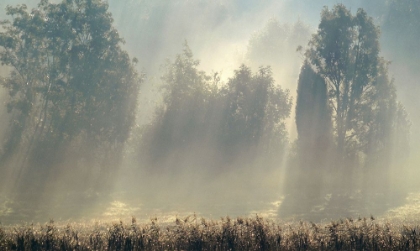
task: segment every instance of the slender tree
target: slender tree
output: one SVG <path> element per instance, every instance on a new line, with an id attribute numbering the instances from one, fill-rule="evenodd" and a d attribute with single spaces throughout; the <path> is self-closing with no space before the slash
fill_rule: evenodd
<path id="1" fill-rule="evenodd" d="M 298 81 L 296 111 L 296 123 L 298 135 L 298 144 L 302 151 L 317 154 L 314 152 L 324 151 L 330 143 L 332 137 L 331 130 L 331 112 L 328 103 L 327 86 L 325 80 L 314 71 L 309 63 L 305 61 L 301 69 Z"/>

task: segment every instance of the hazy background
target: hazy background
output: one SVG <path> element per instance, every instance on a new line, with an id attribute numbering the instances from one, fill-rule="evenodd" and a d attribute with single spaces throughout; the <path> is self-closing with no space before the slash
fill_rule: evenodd
<path id="1" fill-rule="evenodd" d="M 127 0 L 123 1 L 109 0 L 109 11 L 113 14 L 115 28 L 125 40 L 124 48 L 131 56 L 138 58 L 137 70 L 146 74 L 141 87 L 138 106 L 137 123 L 140 127 L 152 121 L 156 107 L 162 103 L 162 77 L 166 60 L 182 52 L 184 41 L 188 43 L 195 58 L 201 62 L 198 68 L 208 73 L 217 72 L 225 84 L 243 62 L 255 72 L 260 65 L 271 66 L 276 85 L 289 90 L 292 100 L 296 101 L 297 80 L 303 60 L 302 52 L 295 51 L 300 44 L 304 49 L 312 35 L 316 30 L 320 20 L 320 12 L 323 7 L 341 3 L 351 9 L 353 13 L 359 8 L 364 8 L 381 28 L 381 54 L 391 62 L 390 73 L 394 78 L 399 100 L 405 105 L 412 123 L 410 156 L 406 164 L 410 170 L 400 184 L 402 190 L 410 192 L 417 191 L 416 178 L 420 176 L 418 165 L 420 161 L 420 118 L 418 114 L 420 105 L 418 80 L 420 76 L 418 54 L 409 51 L 418 51 L 417 44 L 410 44 L 413 38 L 404 37 L 412 32 L 403 30 L 394 22 L 389 21 L 390 2 L 377 0 L 367 1 L 320 1 L 304 0 L 300 1 L 284 0 L 280 1 L 224 0 L 209 1 L 199 0 Z M 106 196 L 95 191 L 85 191 L 83 203 L 90 205 L 79 209 L 65 205 L 60 205 L 66 196 L 73 196 L 70 191 L 66 195 L 60 190 L 42 191 L 50 200 L 43 200 L 44 207 L 34 203 L 34 210 L 40 213 L 38 220 L 52 218 L 67 219 L 71 217 L 123 217 L 133 214 L 141 216 L 180 214 L 195 212 L 211 217 L 245 215 L 259 213 L 275 218 L 283 197 L 282 191 L 286 170 L 286 159 L 276 168 L 262 169 L 238 169 L 243 163 L 234 163 L 235 168 L 213 173 L 207 176 L 205 172 L 190 165 L 182 169 L 163 169 L 156 172 L 136 169 L 132 150 L 127 146 L 126 159 L 115 177 L 115 186 L 110 194 Z M 30 221 L 33 216 L 28 209 L 22 215 L 18 208 L 25 206 L 11 200 L 7 194 L 0 194 L 0 222 L 14 222 L 20 218 Z M 0 4 L 0 19 L 8 18 L 4 10 L 7 5 L 26 4 L 30 7 L 36 7 L 38 0 L 3 0 Z M 293 142 L 296 138 L 294 104 L 286 124 L 289 141 Z M 0 133 L 7 123 L 7 114 L 2 106 L 0 110 Z M 285 159 L 289 153 L 287 149 L 282 153 Z M 1 68 L 0 73 L 5 74 L 6 69 Z M 66 180 L 66 176 L 59 179 Z"/>

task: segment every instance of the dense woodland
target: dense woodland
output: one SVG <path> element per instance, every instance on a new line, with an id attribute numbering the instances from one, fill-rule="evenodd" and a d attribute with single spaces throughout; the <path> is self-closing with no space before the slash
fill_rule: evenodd
<path id="1" fill-rule="evenodd" d="M 148 57 L 138 59 L 124 50 L 124 42 L 114 25 L 107 3 L 99 0 L 70 0 L 54 3 L 42 0 L 34 10 L 21 5 L 7 7 L 8 19 L 1 22 L 3 28 L 0 32 L 0 58 L 4 73 L 0 83 L 6 92 L 4 99 L 7 113 L 1 116 L 8 124 L 1 136 L 0 171 L 21 181 L 13 187 L 20 198 L 35 199 L 37 195 L 25 193 L 30 187 L 32 191 L 43 190 L 49 182 L 62 173 L 76 180 L 65 188 L 83 192 L 89 189 L 105 191 L 112 188 L 112 178 L 126 158 L 134 168 L 152 173 L 193 167 L 209 177 L 233 170 L 239 173 L 246 168 L 253 168 L 262 173 L 285 165 L 284 202 L 278 213 L 282 216 L 312 212 L 320 205 L 330 213 L 343 209 L 369 213 L 372 204 L 387 205 L 402 191 L 395 190 L 389 174 L 393 172 L 404 172 L 403 162 L 408 158 L 410 139 L 410 117 L 397 96 L 396 87 L 398 81 L 389 72 L 390 62 L 381 53 L 380 24 L 388 41 L 386 45 L 395 48 L 393 59 L 405 58 L 415 72 L 419 61 L 415 48 L 419 37 L 418 28 L 420 5 L 417 1 L 388 1 L 382 4 L 381 23 L 377 23 L 364 9 L 353 11 L 340 4 L 322 9 L 318 27 L 314 35 L 301 21 L 291 25 L 282 25 L 276 20 L 269 21 L 264 30 L 251 38 L 244 64 L 240 64 L 228 80 L 222 80 L 220 73 L 200 71 L 200 63 L 186 41 L 178 54 L 161 66 L 160 75 L 162 101 L 157 103 L 150 122 L 138 125 L 136 118 L 143 112 L 139 95 L 148 73 L 137 70 L 148 63 Z M 296 72 L 299 76 L 291 90 L 281 87 L 280 72 Z M 297 130 L 297 140 L 290 139 L 285 123 L 293 114 Z M 289 63 L 283 59 L 292 53 L 301 55 L 302 61 Z M 397 38 L 405 36 L 408 42 L 400 45 Z M 259 58 L 266 58 L 270 65 L 260 65 Z"/>

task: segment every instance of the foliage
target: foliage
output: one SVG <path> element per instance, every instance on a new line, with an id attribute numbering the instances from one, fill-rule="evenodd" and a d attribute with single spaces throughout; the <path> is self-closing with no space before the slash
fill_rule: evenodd
<path id="1" fill-rule="evenodd" d="M 218 156 L 208 162 L 219 166 L 246 153 L 255 156 L 258 148 L 267 153 L 278 150 L 288 141 L 283 121 L 289 116 L 291 104 L 288 92 L 275 85 L 270 68 L 261 68 L 257 74 L 252 74 L 251 70 L 245 66 L 241 66 L 227 84 L 223 85 L 217 73 L 211 77 L 197 69 L 199 62 L 193 59 L 190 49 L 185 44 L 183 53 L 176 56 L 175 61 L 167 64 L 165 73 L 162 78 L 165 90 L 163 106 L 157 109 L 156 116 L 153 122 L 144 129 L 142 146 L 143 150 L 153 162 L 165 161 L 170 156 L 186 161 L 190 158 L 209 156 Z"/>
<path id="2" fill-rule="evenodd" d="M 346 148 L 354 142 L 353 137 L 350 136 L 358 119 L 355 109 L 361 101 L 363 92 L 373 85 L 373 81 L 377 75 L 377 69 L 379 61 L 379 45 L 378 40 L 379 32 L 378 28 L 374 25 L 372 19 L 361 9 L 358 10 L 356 16 L 352 16 L 350 12 L 342 5 L 336 5 L 331 11 L 326 8 L 321 12 L 321 21 L 317 33 L 310 42 L 310 47 L 305 54 L 311 63 L 315 66 L 317 71 L 326 82 L 328 86 L 328 92 L 333 112 L 334 129 L 336 136 L 338 150 L 342 155 Z"/>
<path id="3" fill-rule="evenodd" d="M 386 137 L 392 134 L 392 125 L 397 122 L 395 117 L 397 102 L 393 82 L 389 80 L 387 64 L 379 55 L 379 29 L 374 24 L 372 18 L 368 17 L 363 9 L 359 9 L 354 17 L 343 5 L 337 5 L 331 10 L 325 8 L 321 14 L 321 21 L 317 32 L 309 44 L 309 48 L 305 55 L 318 74 L 327 83 L 328 100 L 331 108 L 334 134 L 339 156 L 356 156 L 360 151 L 369 155 L 368 151 L 376 151 L 381 147 L 389 145 Z"/>
<path id="4" fill-rule="evenodd" d="M 57 226 L 53 221 L 45 225 L 37 226 L 32 225 L 9 228 L 0 227 L 0 245 L 5 250 L 167 250 L 418 250 L 420 245 L 419 228 L 413 225 L 402 226 L 384 222 L 378 222 L 373 218 L 348 219 L 319 224 L 305 222 L 284 224 L 266 220 L 260 217 L 231 219 L 227 217 L 217 221 L 207 220 L 193 215 L 183 219 L 178 218 L 171 224 L 159 224 L 157 219 L 153 219 L 147 224 L 138 224 L 134 217 L 131 224 L 118 223 L 75 226 L 71 224 L 61 227 Z"/>
<path id="5" fill-rule="evenodd" d="M 315 72 L 309 62 L 305 61 L 301 69 L 298 81 L 296 109 L 296 123 L 298 135 L 298 140 L 299 146 L 304 152 L 311 151 L 318 147 L 322 149 L 326 149 L 331 140 L 331 112 L 328 105 L 327 86 L 325 80 Z"/>
<path id="6" fill-rule="evenodd" d="M 186 43 L 182 54 L 177 55 L 174 62 L 167 62 L 162 79 L 164 83 L 164 101 L 162 106 L 156 108 L 156 115 L 151 125 L 146 127 L 143 132 L 140 152 L 147 155 L 143 157 L 149 158 L 153 162 L 163 159 L 169 155 L 176 148 L 181 151 L 203 139 L 201 136 L 208 124 L 209 109 L 212 94 L 211 87 L 209 83 L 209 77 L 197 69 L 199 62 L 193 59 L 193 54 Z"/>
<path id="7" fill-rule="evenodd" d="M 291 107 L 291 101 L 288 91 L 283 91 L 280 86 L 274 84 L 270 67 L 260 67 L 259 71 L 254 75 L 248 67 L 242 65 L 239 70 L 235 71 L 234 77 L 230 79 L 226 86 L 221 91 L 227 105 L 223 124 L 224 132 L 223 138 L 228 146 L 233 148 L 247 146 L 261 146 L 268 151 L 279 150 L 279 147 L 287 143 L 287 138 L 284 121 L 289 116 Z"/>
<path id="8" fill-rule="evenodd" d="M 299 201 L 314 201 L 307 210 L 311 211 L 314 207 L 325 205 L 325 194 L 333 195 L 327 207 L 342 207 L 348 210 L 352 207 L 366 207 L 362 200 L 370 196 L 375 200 L 390 192 L 389 173 L 391 167 L 401 161 L 401 152 L 397 149 L 408 149 L 409 122 L 402 106 L 398 103 L 394 83 L 388 76 L 388 63 L 379 56 L 379 28 L 375 26 L 372 19 L 360 8 L 354 16 L 345 6 L 340 4 L 334 6 L 330 11 L 326 6 L 321 13 L 321 20 L 317 32 L 309 42 L 309 47 L 305 53 L 305 61 L 299 77 L 296 110 L 296 122 L 298 134 L 297 147 L 297 156 L 291 162 L 293 169 L 288 190 L 291 194 L 289 199 L 296 205 L 289 205 L 292 211 L 296 208 L 302 208 Z M 358 189 L 364 194 L 352 205 L 344 206 L 345 201 L 349 201 L 349 194 L 357 194 Z M 304 188 L 293 184 L 307 184 Z M 333 205 L 335 200 L 341 205 Z M 364 170 L 360 174 L 357 170 Z"/>
<path id="9" fill-rule="evenodd" d="M 0 61 L 13 69 L 2 84 L 9 92 L 8 111 L 13 114 L 9 139 L 5 142 L 2 157 L 6 158 L 18 151 L 24 154 L 24 159 L 29 159 L 31 164 L 47 166 L 71 144 L 87 156 L 97 154 L 96 149 L 104 148 L 116 153 L 127 139 L 135 117 L 136 101 L 140 80 L 127 53 L 121 49 L 122 40 L 112 25 L 113 20 L 106 4 L 98 0 L 66 1 L 56 4 L 44 0 L 39 3 L 38 7 L 29 11 L 25 5 L 7 6 L 7 13 L 12 19 L 2 21 L 4 31 L 0 33 Z"/>
<path id="10" fill-rule="evenodd" d="M 305 61 L 301 69 L 298 81 L 295 119 L 298 136 L 295 143 L 294 155 L 290 157 L 288 165 L 289 165 L 288 177 L 285 182 L 285 193 L 287 195 L 279 213 L 283 216 L 300 212 L 310 213 L 315 206 L 322 205 L 325 201 L 325 189 L 327 186 L 326 177 L 330 171 L 328 167 L 332 161 L 333 142 L 331 112 L 328 102 L 327 87 L 325 80 L 316 73 L 309 62 Z"/>

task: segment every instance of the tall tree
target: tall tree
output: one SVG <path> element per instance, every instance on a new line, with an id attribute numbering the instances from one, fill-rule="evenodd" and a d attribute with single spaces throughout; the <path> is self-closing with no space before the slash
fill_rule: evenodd
<path id="1" fill-rule="evenodd" d="M 294 214 L 305 214 L 313 210 L 313 208 L 324 203 L 324 199 L 326 190 L 326 172 L 328 174 L 331 155 L 331 150 L 333 145 L 331 113 L 328 102 L 327 87 L 325 80 L 316 73 L 309 62 L 305 61 L 303 65 L 299 76 L 297 90 L 296 113 L 295 118 L 298 137 L 295 143 L 295 151 L 289 161 L 288 177 L 285 182 L 285 199 L 279 213 L 283 216 Z"/>
<path id="2" fill-rule="evenodd" d="M 337 5 L 331 10 L 325 8 L 321 14 L 321 21 L 317 32 L 309 43 L 309 48 L 305 54 L 306 58 L 316 70 L 316 74 L 326 82 L 329 103 L 331 107 L 333 124 L 339 156 L 353 156 L 360 152 L 367 154 L 381 145 L 389 145 L 387 141 L 394 131 L 393 126 L 402 123 L 408 126 L 405 118 L 397 119 L 397 99 L 394 85 L 388 76 L 388 63 L 379 56 L 379 28 L 374 25 L 372 18 L 368 17 L 364 9 L 359 9 L 354 17 L 343 5 Z"/>
<path id="3" fill-rule="evenodd" d="M 300 147 L 303 152 L 310 152 L 312 153 L 325 150 L 328 146 L 331 140 L 331 112 L 328 103 L 327 85 L 324 79 L 313 70 L 309 62 L 305 61 L 301 69 L 298 81 L 296 109 L 296 122 L 298 137 L 298 147 Z"/>
<path id="4" fill-rule="evenodd" d="M 361 188 L 365 194 L 370 190 L 385 193 L 388 182 L 388 175 L 397 144 L 406 143 L 398 142 L 397 138 L 407 138 L 409 123 L 401 105 L 397 102 L 395 88 L 388 75 L 388 63 L 379 56 L 379 28 L 375 26 L 372 20 L 362 8 L 354 15 L 340 3 L 329 10 L 326 6 L 321 13 L 321 20 L 317 32 L 310 41 L 305 56 L 306 60 L 301 70 L 298 85 L 298 96 L 296 108 L 296 123 L 298 131 L 298 166 L 304 175 L 315 167 L 332 165 L 331 170 L 335 180 L 326 180 L 325 185 L 334 194 L 333 199 L 350 194 Z M 345 207 L 354 207 L 357 203 L 350 201 L 349 196 L 345 196 L 336 203 L 331 202 L 332 207 L 349 203 Z M 318 169 L 310 179 L 323 180 L 318 175 L 323 171 Z M 364 168 L 364 176 L 356 176 L 358 168 Z M 333 159 L 332 163 L 325 163 L 324 159 Z M 377 180 L 375 185 L 372 181 L 372 176 Z M 315 188 L 306 193 L 314 193 Z M 330 146 L 334 145 L 334 151 Z"/>
<path id="5" fill-rule="evenodd" d="M 355 110 L 362 101 L 363 94 L 373 86 L 378 73 L 378 65 L 380 64 L 379 51 L 379 29 L 374 24 L 372 18 L 368 17 L 366 13 L 363 9 L 359 9 L 354 17 L 344 5 L 336 5 L 331 11 L 326 6 L 321 13 L 321 20 L 317 32 L 309 43 L 309 48 L 305 55 L 306 57 L 316 69 L 317 73 L 324 79 L 327 84 L 330 104 L 332 108 L 332 113 L 338 151 L 341 156 L 344 156 L 348 147 L 357 140 L 354 130 L 356 125 L 360 118 Z"/>
<path id="6" fill-rule="evenodd" d="M 3 30 L 0 34 L 0 61 L 13 69 L 2 85 L 9 90 L 8 110 L 13 116 L 10 137 L 5 143 L 2 154 L 4 159 L 19 150 L 24 154 L 24 161 L 32 161 L 31 166 L 49 166 L 55 161 L 60 161 L 67 148 L 71 144 L 79 146 L 71 149 L 82 149 L 78 152 L 86 158 L 96 162 L 95 156 L 109 159 L 104 163 L 117 164 L 123 144 L 128 137 L 135 115 L 137 96 L 140 80 L 128 55 L 121 47 L 122 40 L 112 25 L 113 20 L 106 4 L 99 0 L 65 1 L 55 4 L 42 0 L 36 8 L 29 11 L 25 5 L 7 6 L 7 14 L 11 16 L 11 20 L 2 21 Z M 98 149 L 106 150 L 109 154 L 104 154 Z"/>

